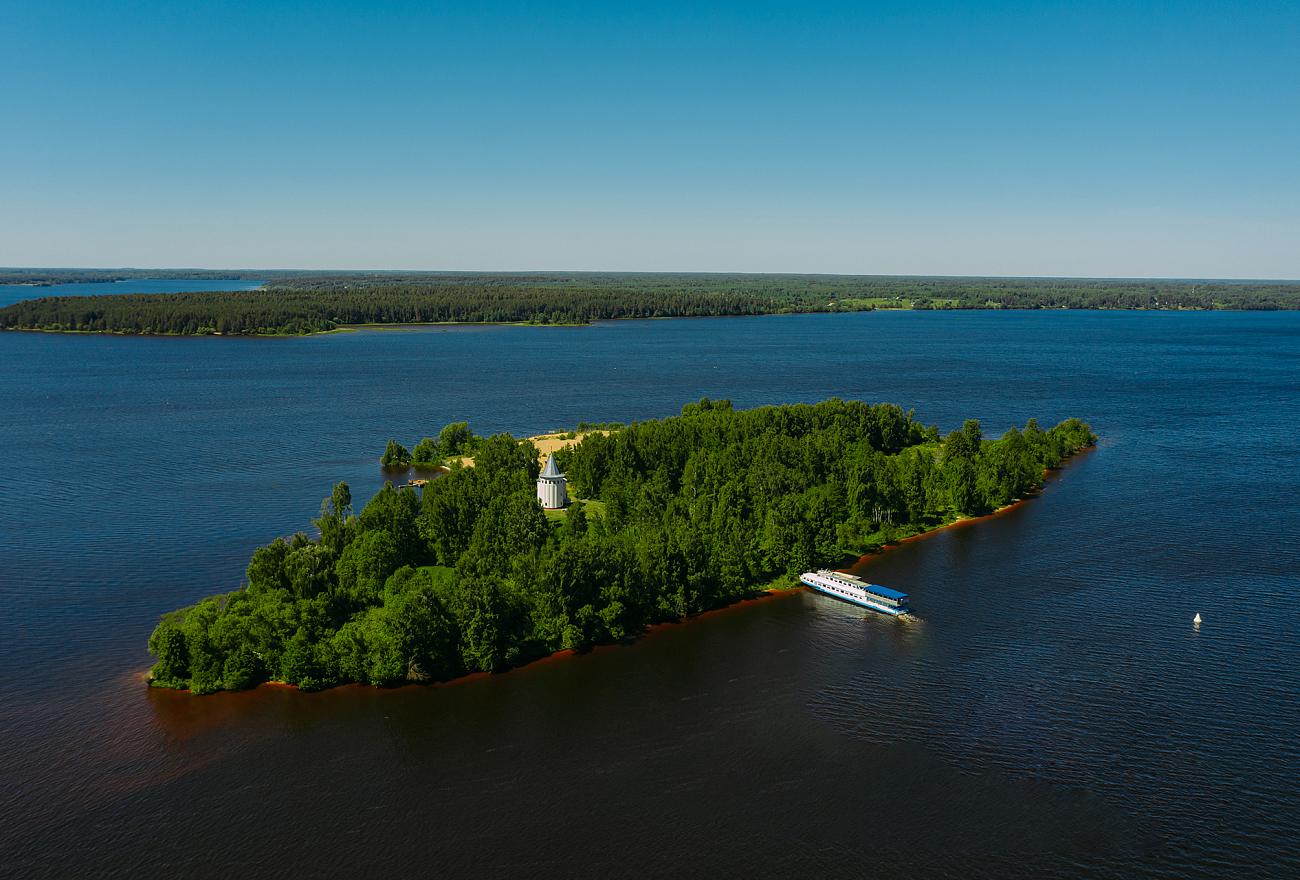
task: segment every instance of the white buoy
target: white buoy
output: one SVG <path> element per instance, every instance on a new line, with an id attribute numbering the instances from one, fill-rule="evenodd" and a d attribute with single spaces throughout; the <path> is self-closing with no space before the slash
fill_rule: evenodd
<path id="1" fill-rule="evenodd" d="M 1203 621 L 1199 613 L 1197 613 L 1194 618 L 1193 623 L 1195 624 L 1199 624 Z"/>

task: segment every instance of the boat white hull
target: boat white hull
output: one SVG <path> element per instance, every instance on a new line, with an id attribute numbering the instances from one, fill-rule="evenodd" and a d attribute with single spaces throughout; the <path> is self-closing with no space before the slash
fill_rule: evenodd
<path id="1" fill-rule="evenodd" d="M 807 586 L 826 595 L 881 613 L 896 617 L 908 613 L 908 608 L 891 606 L 872 601 L 870 597 L 858 594 L 852 587 L 846 585 L 841 587 L 837 584 L 824 584 L 804 576 L 799 580 Z"/>

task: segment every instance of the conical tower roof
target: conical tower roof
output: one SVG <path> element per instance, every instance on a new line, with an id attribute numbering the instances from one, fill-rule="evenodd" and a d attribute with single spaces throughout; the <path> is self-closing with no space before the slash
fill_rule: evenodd
<path id="1" fill-rule="evenodd" d="M 550 453 L 547 460 L 544 468 L 540 475 L 542 478 L 560 478 L 564 476 L 559 470 L 555 462 L 554 453 Z"/>

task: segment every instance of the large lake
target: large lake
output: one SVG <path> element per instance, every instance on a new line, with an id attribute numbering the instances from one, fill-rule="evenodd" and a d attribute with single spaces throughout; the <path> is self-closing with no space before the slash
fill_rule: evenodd
<path id="1" fill-rule="evenodd" d="M 347 333 L 302 339 L 140 338 L 0 333 L 0 875 L 14 876 L 898 877 L 1283 877 L 1300 875 L 1300 366 L 1300 313 L 895 313 L 606 323 L 586 328 L 465 327 Z M 337 688 L 314 696 L 274 687 L 204 698 L 144 688 L 145 641 L 161 613 L 237 586 L 253 548 L 304 528 L 339 479 L 363 500 L 383 484 L 377 460 L 390 436 L 409 445 L 454 420 L 521 436 L 592 421 L 664 418 L 699 396 L 728 397 L 740 407 L 838 397 L 897 402 L 946 432 L 973 416 L 994 436 L 1012 425 L 1084 417 L 1102 440 L 1050 479 L 1043 494 L 1007 514 L 907 543 L 871 565 L 871 578 L 909 593 L 919 620 L 905 624 L 810 593 L 793 593 L 652 631 L 638 642 L 431 688 Z"/>

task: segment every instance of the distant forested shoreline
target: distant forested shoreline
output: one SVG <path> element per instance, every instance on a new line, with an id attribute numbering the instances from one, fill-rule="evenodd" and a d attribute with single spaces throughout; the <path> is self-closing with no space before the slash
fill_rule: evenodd
<path id="1" fill-rule="evenodd" d="M 1088 425 L 1072 418 L 1045 432 L 1034 421 L 988 441 L 974 419 L 942 438 L 896 405 L 839 400 L 735 411 L 728 400 L 703 400 L 685 405 L 680 416 L 594 433 L 554 453 L 576 501 L 558 521 L 547 517 L 536 497 L 539 456 L 533 443 L 502 434 L 475 441 L 466 423 L 452 424 L 424 443 L 449 456 L 473 441 L 474 466 L 453 462 L 448 475 L 428 482 L 422 493 L 388 484 L 354 515 L 349 487 L 340 482 L 313 522 L 317 538 L 301 532 L 255 551 L 247 569 L 247 586 L 165 615 L 149 639 L 152 684 L 203 693 L 247 688 L 272 679 L 313 690 L 349 681 L 379 685 L 443 681 L 472 672 L 500 671 L 564 649 L 580 650 L 635 635 L 647 626 L 693 615 L 769 589 L 797 586 L 798 573 L 820 566 L 835 566 L 905 537 L 998 509 L 1040 489 L 1044 472 L 1097 440 Z"/>
<path id="2" fill-rule="evenodd" d="M 599 273 L 506 274 L 301 273 L 268 281 L 258 290 L 39 297 L 0 308 L 0 329 L 69 332 L 199 335 L 299 335 L 331 331 L 349 325 L 452 322 L 483 323 L 583 324 L 602 319 L 742 316 L 893 309 L 955 309 L 1300 310 L 1300 284 L 1280 283 L 816 276 Z M 249 273 L 244 280 L 261 280 L 267 273 Z"/>
<path id="3" fill-rule="evenodd" d="M 756 297 L 796 309 L 827 308 L 858 310 L 865 308 L 958 309 L 1232 309 L 1300 309 L 1300 283 L 1167 280 L 1062 279 L 687 273 L 440 273 L 375 273 L 355 274 L 318 273 L 271 282 L 263 286 L 305 290 L 331 290 L 394 286 L 459 286 L 612 291 L 682 295 L 719 295 Z"/>
<path id="4" fill-rule="evenodd" d="M 108 295 L 88 297 L 59 296 L 23 301 L 0 309 L 0 329 L 186 335 L 298 335 L 326 332 L 350 325 L 439 323 L 447 322 L 482 323 L 583 324 L 599 319 L 762 315 L 796 310 L 766 298 L 717 294 L 674 294 L 592 290 L 553 290 L 501 287 L 399 286 L 336 290 L 307 290 L 275 289 L 251 291 Z"/>

